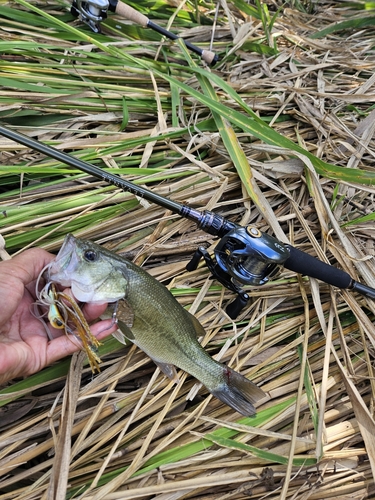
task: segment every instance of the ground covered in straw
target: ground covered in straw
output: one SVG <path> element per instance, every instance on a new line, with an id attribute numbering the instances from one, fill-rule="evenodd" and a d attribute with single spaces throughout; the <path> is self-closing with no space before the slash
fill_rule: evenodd
<path id="1" fill-rule="evenodd" d="M 207 332 L 202 342 L 208 351 L 254 381 L 268 394 L 254 418 L 244 418 L 214 398 L 191 377 L 181 373 L 178 386 L 167 380 L 144 353 L 111 339 L 101 347 L 101 373 L 93 377 L 83 355 L 74 356 L 23 380 L 14 380 L 0 391 L 0 499 L 115 499 L 200 500 L 366 498 L 374 496 L 375 453 L 374 392 L 374 303 L 368 299 L 283 270 L 266 285 L 247 289 L 252 301 L 234 322 L 225 313 L 225 307 L 235 296 L 212 279 L 205 265 L 190 273 L 184 268 L 199 244 L 212 251 L 217 241 L 181 217 L 0 137 L 1 232 L 11 255 L 36 245 L 56 253 L 66 233 L 94 240 L 131 259 L 167 285 L 181 303 L 198 317 Z M 68 2 L 57 0 L 43 2 L 19 0 L 0 4 L 0 122 L 193 208 L 213 210 L 238 223 L 253 225 L 302 250 L 342 268 L 362 282 L 374 286 L 374 216 L 375 44 L 373 3 L 324 1 L 286 4 L 278 1 L 247 3 L 242 0 L 210 2 L 134 2 L 133 6 L 198 46 L 216 51 L 221 60 L 211 69 L 182 47 L 110 13 L 98 35 L 70 15 Z"/>

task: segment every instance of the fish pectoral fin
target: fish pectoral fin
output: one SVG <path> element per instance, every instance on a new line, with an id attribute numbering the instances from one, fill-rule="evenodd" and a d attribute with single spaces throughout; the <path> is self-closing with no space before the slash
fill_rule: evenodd
<path id="1" fill-rule="evenodd" d="M 116 340 L 124 345 L 127 345 L 132 344 L 118 328 L 112 335 Z"/>
<path id="2" fill-rule="evenodd" d="M 173 364 L 169 364 L 156 361 L 153 359 L 154 362 L 166 376 L 174 382 L 178 384 L 179 380 L 175 366 Z"/>
<path id="3" fill-rule="evenodd" d="M 130 341 L 134 343 L 135 339 L 133 332 L 131 330 L 123 321 L 119 320 L 117 322 L 119 330 L 123 333 L 124 337 Z"/>

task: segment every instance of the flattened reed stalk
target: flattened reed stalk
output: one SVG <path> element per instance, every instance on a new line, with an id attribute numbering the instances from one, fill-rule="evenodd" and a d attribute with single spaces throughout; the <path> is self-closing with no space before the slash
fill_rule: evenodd
<path id="1" fill-rule="evenodd" d="M 252 302 L 234 322 L 223 313 L 234 295 L 210 279 L 206 266 L 189 273 L 184 268 L 198 244 L 213 249 L 216 240 L 180 217 L 0 137 L 0 200 L 1 232 L 11 255 L 35 244 L 56 252 L 67 232 L 96 241 L 134 260 L 166 284 L 182 305 L 194 312 L 207 331 L 202 343 L 210 354 L 234 367 L 260 385 L 269 396 L 254 418 L 243 418 L 212 397 L 191 377 L 180 373 L 181 384 L 173 386 L 143 353 L 109 338 L 101 348 L 102 372 L 93 377 L 88 367 L 65 360 L 21 381 L 13 381 L 0 391 L 0 500 L 56 498 L 199 500 L 279 499 L 366 498 L 374 494 L 375 451 L 374 446 L 374 304 L 369 300 L 284 271 L 265 286 L 248 290 Z M 178 201 L 198 208 L 214 210 L 241 224 L 251 224 L 346 270 L 354 277 L 374 287 L 374 36 L 369 13 L 360 3 L 343 6 L 333 2 L 306 4 L 251 6 L 241 0 L 217 4 L 188 2 L 178 10 L 161 0 L 152 7 L 140 0 L 135 7 L 192 42 L 208 48 L 214 23 L 213 47 L 221 61 L 209 70 L 187 53 L 182 45 L 160 40 L 157 34 L 109 16 L 97 36 L 69 16 L 67 2 L 19 2 L 1 5 L 0 115 L 5 124 Z M 75 404 L 67 404 L 69 391 L 73 391 Z"/>

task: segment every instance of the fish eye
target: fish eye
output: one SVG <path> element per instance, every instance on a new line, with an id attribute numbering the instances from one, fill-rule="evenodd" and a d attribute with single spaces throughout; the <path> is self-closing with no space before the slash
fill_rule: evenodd
<path id="1" fill-rule="evenodd" d="M 93 250 L 88 250 L 84 252 L 84 256 L 85 260 L 92 262 L 96 260 L 97 258 L 97 253 Z"/>

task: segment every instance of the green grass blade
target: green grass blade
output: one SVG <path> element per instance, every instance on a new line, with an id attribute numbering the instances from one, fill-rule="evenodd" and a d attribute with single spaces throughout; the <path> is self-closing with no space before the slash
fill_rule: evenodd
<path id="1" fill-rule="evenodd" d="M 194 97 L 211 109 L 227 119 L 234 125 L 254 136 L 264 142 L 273 145 L 288 149 L 300 153 L 310 160 L 317 173 L 331 179 L 345 182 L 369 185 L 375 184 L 375 173 L 356 169 L 349 169 L 333 165 L 325 162 L 289 139 L 278 133 L 259 118 L 255 119 L 245 115 L 216 101 L 185 84 L 176 80 L 172 77 L 158 72 L 160 76 L 179 85 L 186 93 Z M 206 74 L 210 78 L 210 72 Z M 213 81 L 218 79 L 214 76 Z"/>
<path id="2" fill-rule="evenodd" d="M 264 460 L 266 464 L 278 463 L 286 466 L 289 462 L 289 458 L 270 452 L 266 450 L 262 450 L 256 447 L 230 439 L 215 436 L 211 433 L 205 435 L 205 439 L 209 440 L 222 447 L 247 453 Z M 309 458 L 304 457 L 300 458 L 293 458 L 293 465 L 298 467 L 310 465 L 308 466 L 316 465 L 317 462 L 315 458 Z"/>
<path id="3" fill-rule="evenodd" d="M 371 221 L 375 220 L 375 213 L 371 213 L 354 219 L 349 221 L 342 224 L 342 227 L 349 227 L 353 225 L 362 224 Z"/>
<path id="4" fill-rule="evenodd" d="M 309 36 L 313 39 L 318 39 L 323 38 L 330 34 L 340 32 L 338 31 L 353 30 L 358 30 L 366 27 L 375 25 L 375 19 L 374 15 L 369 17 L 350 19 L 351 20 L 336 23 Z"/>

